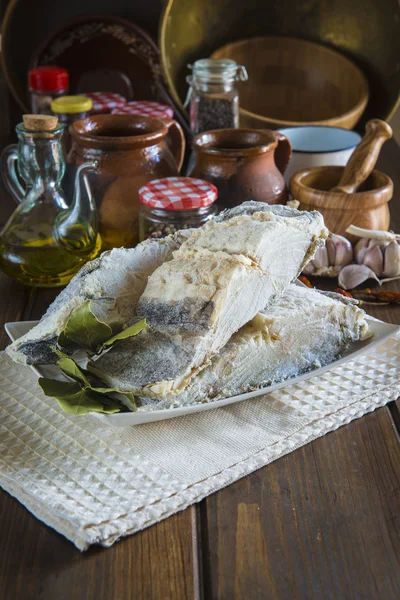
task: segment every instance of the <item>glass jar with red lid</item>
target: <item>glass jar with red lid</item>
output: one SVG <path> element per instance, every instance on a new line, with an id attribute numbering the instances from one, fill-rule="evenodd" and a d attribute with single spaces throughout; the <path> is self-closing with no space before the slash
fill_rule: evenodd
<path id="1" fill-rule="evenodd" d="M 55 66 L 42 66 L 34 69 L 30 70 L 28 76 L 31 101 L 31 109 L 33 114 L 45 114 L 52 115 L 51 102 L 58 97 L 68 93 L 69 81 L 68 71 L 63 68 Z"/>
<path id="2" fill-rule="evenodd" d="M 150 238 L 162 238 L 179 230 L 200 227 L 215 215 L 217 211 L 215 202 L 218 194 L 217 189 L 213 184 L 200 179 L 188 177 L 169 177 L 160 179 L 155 179 L 139 189 L 140 208 L 139 213 L 139 221 L 140 241 Z"/>

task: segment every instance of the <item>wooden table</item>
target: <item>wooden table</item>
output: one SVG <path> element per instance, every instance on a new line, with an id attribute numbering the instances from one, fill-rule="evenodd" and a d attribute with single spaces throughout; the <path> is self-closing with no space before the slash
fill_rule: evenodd
<path id="1" fill-rule="evenodd" d="M 313 442 L 164 521 L 117 543 L 109 549 L 93 548 L 82 554 L 63 537 L 37 520 L 13 498 L 0 491 L 0 600 L 56 600 L 198 599 L 326 599 L 387 600 L 400 598 L 400 404 L 393 403 Z M 3 349 L 8 342 L 2 326 L 4 322 L 39 318 L 57 292 L 29 290 L 0 273 L 0 344 Z M 392 140 L 384 146 L 379 167 L 394 179 L 396 195 L 391 204 L 393 229 L 400 232 L 400 148 Z M 372 315 L 400 324 L 400 306 L 369 310 Z M 2 191 L 0 222 L 13 207 Z"/>

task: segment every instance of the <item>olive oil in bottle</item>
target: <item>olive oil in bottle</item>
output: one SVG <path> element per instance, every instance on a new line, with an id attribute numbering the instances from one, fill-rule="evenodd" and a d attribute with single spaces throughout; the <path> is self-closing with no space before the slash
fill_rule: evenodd
<path id="1" fill-rule="evenodd" d="M 98 233 L 93 244 L 89 242 L 82 250 L 78 249 L 74 252 L 67 251 L 55 241 L 51 226 L 45 232 L 42 227 L 38 232 L 34 227 L 29 230 L 29 237 L 17 228 L 8 232 L 7 240 L 0 240 L 0 269 L 12 277 L 28 285 L 43 287 L 54 287 L 66 285 L 70 280 L 85 263 L 98 255 L 101 248 L 101 240 Z M 83 226 L 77 226 L 78 232 L 82 238 L 88 237 Z"/>
<path id="2" fill-rule="evenodd" d="M 10 146 L 4 151 L 3 164 L 7 165 L 4 175 L 6 185 L 20 203 L 0 234 L 0 269 L 23 283 L 34 286 L 53 287 L 65 285 L 87 261 L 96 257 L 101 249 L 101 241 L 97 226 L 97 211 L 84 172 L 96 167 L 96 163 L 85 163 L 77 169 L 73 199 L 69 207 L 60 185 L 65 169 L 64 157 L 61 144 L 63 127 L 58 127 L 57 117 L 38 115 L 24 115 L 24 123 L 17 126 L 18 146 Z M 81 192 L 81 176 L 84 180 L 85 194 Z M 20 182 L 20 178 L 25 182 L 25 189 Z M 19 179 L 15 167 L 17 163 Z"/>

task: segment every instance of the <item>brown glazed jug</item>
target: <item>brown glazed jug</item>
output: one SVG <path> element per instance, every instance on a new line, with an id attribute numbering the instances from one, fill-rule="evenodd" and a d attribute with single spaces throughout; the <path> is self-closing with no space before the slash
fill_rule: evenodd
<path id="1" fill-rule="evenodd" d="M 102 241 L 102 249 L 125 246 L 132 247 L 139 241 L 138 213 L 139 205 L 138 191 L 146 183 L 157 178 L 178 175 L 183 161 L 185 146 L 184 134 L 179 124 L 173 120 L 162 120 L 145 116 L 121 115 L 98 115 L 74 122 L 70 128 L 72 147 L 68 157 L 70 167 L 77 167 L 86 162 L 96 160 L 98 165 L 96 172 L 87 174 L 88 184 L 96 201 L 99 221 L 99 231 Z"/>
<path id="2" fill-rule="evenodd" d="M 280 203 L 286 203 L 288 196 L 287 188 L 282 175 L 288 165 L 292 152 L 291 145 L 288 139 L 282 134 L 276 131 L 244 129 L 223 129 L 205 132 L 197 135 L 192 142 L 196 160 L 191 176 L 207 180 L 213 183 L 218 189 L 218 209 L 230 208 L 248 200 L 254 200 L 271 204 Z"/>

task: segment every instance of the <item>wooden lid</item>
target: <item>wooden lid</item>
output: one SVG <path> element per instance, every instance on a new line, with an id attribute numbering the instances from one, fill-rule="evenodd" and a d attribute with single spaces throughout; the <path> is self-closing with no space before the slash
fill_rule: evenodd
<path id="1" fill-rule="evenodd" d="M 58 124 L 58 117 L 50 115 L 31 114 L 23 115 L 23 120 L 24 128 L 29 131 L 36 132 L 50 132 L 56 129 Z"/>

